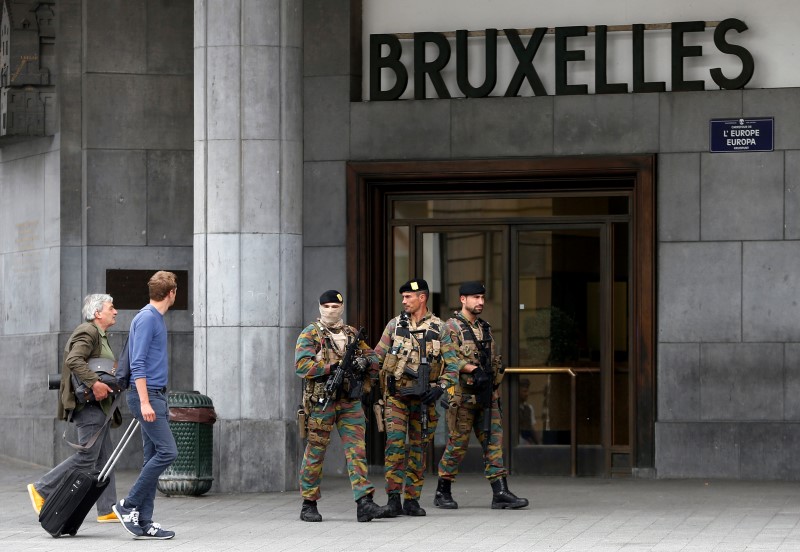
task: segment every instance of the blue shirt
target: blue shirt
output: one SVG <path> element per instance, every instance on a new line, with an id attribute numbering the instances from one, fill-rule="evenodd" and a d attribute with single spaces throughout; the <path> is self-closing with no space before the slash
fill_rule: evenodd
<path id="1" fill-rule="evenodd" d="M 131 324 L 128 346 L 129 350 L 131 382 L 141 378 L 146 378 L 148 388 L 153 388 L 167 387 L 168 377 L 167 330 L 163 315 L 153 305 L 147 305 L 138 312 Z"/>

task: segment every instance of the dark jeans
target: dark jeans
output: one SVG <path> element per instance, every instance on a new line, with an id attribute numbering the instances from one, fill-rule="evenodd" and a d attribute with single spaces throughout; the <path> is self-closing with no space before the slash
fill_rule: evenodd
<path id="1" fill-rule="evenodd" d="M 113 450 L 108 424 L 106 424 L 103 431 L 94 444 L 89 450 L 77 451 L 34 483 L 36 489 L 46 500 L 66 476 L 74 470 L 91 471 L 98 471 L 104 466 Z M 98 403 L 90 402 L 79 411 L 74 414 L 73 419 L 78 433 L 78 444 L 85 445 L 90 439 L 103 425 L 106 417 Z M 109 476 L 109 483 L 102 493 L 97 503 L 97 515 L 105 515 L 111 513 L 111 507 L 116 501 L 115 480 L 113 470 Z"/>
<path id="2" fill-rule="evenodd" d="M 132 414 L 141 424 L 143 447 L 143 466 L 140 474 L 125 500 L 125 507 L 136 507 L 139 512 L 139 522 L 142 527 L 152 522 L 155 497 L 159 475 L 177 459 L 177 447 L 169 425 L 169 412 L 166 395 L 163 391 L 148 389 L 149 401 L 156 415 L 155 422 L 147 422 L 142 419 L 140 399 L 135 388 L 131 388 L 127 397 L 128 405 Z"/>

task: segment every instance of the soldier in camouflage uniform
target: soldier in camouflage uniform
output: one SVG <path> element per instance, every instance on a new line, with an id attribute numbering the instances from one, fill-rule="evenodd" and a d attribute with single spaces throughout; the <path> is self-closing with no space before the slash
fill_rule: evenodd
<path id="1" fill-rule="evenodd" d="M 459 466 L 467 451 L 472 430 L 483 446 L 485 474 L 493 489 L 492 509 L 521 508 L 528 505 L 528 500 L 516 497 L 508 488 L 506 480 L 508 472 L 503 463 L 501 414 L 498 388 L 502 378 L 500 359 L 497 355 L 490 325 L 477 316 L 483 312 L 485 288 L 480 282 L 466 282 L 460 286 L 459 292 L 462 309 L 446 322 L 446 331 L 457 349 L 459 377 L 457 385 L 450 396 L 447 419 L 448 425 L 448 442 L 438 467 L 439 476 L 434 505 L 446 509 L 457 509 L 458 505 L 451 495 L 451 485 L 458 473 Z M 486 405 L 477 400 L 482 396 L 487 398 Z"/>
<path id="2" fill-rule="evenodd" d="M 301 432 L 305 430 L 308 439 L 299 478 L 303 503 L 299 519 L 309 522 L 318 522 L 322 520 L 316 504 L 320 497 L 320 487 L 324 457 L 334 423 L 338 431 L 344 448 L 348 471 L 357 507 L 357 520 L 362 523 L 376 518 L 391 517 L 388 507 L 381 507 L 373 502 L 374 487 L 367 477 L 365 438 L 366 421 L 361 401 L 362 391 L 368 390 L 372 377 L 377 374 L 377 357 L 364 341 L 359 342 L 359 349 L 346 377 L 339 397 L 331 397 L 326 407 L 325 383 L 343 357 L 347 347 L 357 337 L 357 331 L 342 322 L 343 296 L 334 289 L 323 293 L 320 298 L 320 318 L 305 328 L 297 340 L 295 359 L 296 374 L 304 380 L 304 387 Z"/>
<path id="3" fill-rule="evenodd" d="M 383 417 L 386 429 L 385 464 L 386 490 L 389 497 L 388 507 L 394 515 L 424 516 L 426 512 L 419 504 L 425 469 L 425 450 L 435 430 L 437 419 L 435 403 L 457 379 L 456 355 L 449 335 L 440 319 L 428 311 L 427 304 L 429 289 L 425 280 L 415 279 L 404 284 L 399 291 L 402 295 L 403 314 L 388 323 L 375 350 L 382 364 L 380 377 L 383 394 Z M 402 507 L 400 497 L 402 492 L 404 496 Z"/>

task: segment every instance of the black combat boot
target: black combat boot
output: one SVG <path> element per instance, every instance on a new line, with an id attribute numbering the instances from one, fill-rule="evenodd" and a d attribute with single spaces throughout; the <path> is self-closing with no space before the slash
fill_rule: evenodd
<path id="1" fill-rule="evenodd" d="M 316 501 L 308 500 L 304 500 L 301 508 L 300 519 L 307 522 L 322 522 L 322 517 L 317 509 Z"/>
<path id="2" fill-rule="evenodd" d="M 458 509 L 458 503 L 452 498 L 451 491 L 451 480 L 444 479 L 439 477 L 434 501 L 434 505 L 443 509 Z"/>
<path id="3" fill-rule="evenodd" d="M 400 516 L 404 514 L 399 493 L 394 493 L 389 495 L 388 503 L 386 507 L 391 512 L 391 517 L 395 517 Z"/>
<path id="4" fill-rule="evenodd" d="M 491 486 L 493 491 L 493 495 L 491 509 L 504 509 L 509 508 L 514 509 L 526 507 L 529 503 L 527 499 L 515 496 L 508 488 L 505 476 L 491 481 Z"/>
<path id="5" fill-rule="evenodd" d="M 395 517 L 391 512 L 388 506 L 381 507 L 372 501 L 372 495 L 365 495 L 356 501 L 357 505 L 357 518 L 358 522 L 367 522 L 376 518 Z"/>
<path id="6" fill-rule="evenodd" d="M 403 506 L 403 514 L 410 516 L 426 516 L 426 511 L 421 507 L 416 499 L 405 499 Z"/>

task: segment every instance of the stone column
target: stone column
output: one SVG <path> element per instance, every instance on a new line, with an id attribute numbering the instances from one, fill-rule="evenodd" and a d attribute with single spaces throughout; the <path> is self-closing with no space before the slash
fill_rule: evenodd
<path id="1" fill-rule="evenodd" d="M 300 393 L 300 380 L 293 374 L 294 345 L 302 323 L 302 4 L 299 0 L 195 0 L 194 79 L 195 142 L 194 207 L 194 379 L 196 388 L 212 398 L 218 415 L 214 433 L 215 489 L 224 492 L 257 492 L 296 489 L 299 451 L 294 412 Z"/>

